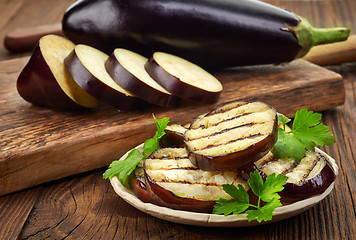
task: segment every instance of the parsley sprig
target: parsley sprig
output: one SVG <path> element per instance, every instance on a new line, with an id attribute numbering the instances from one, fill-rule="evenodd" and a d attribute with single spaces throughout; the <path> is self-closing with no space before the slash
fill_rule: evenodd
<path id="1" fill-rule="evenodd" d="M 223 187 L 224 191 L 230 195 L 234 199 L 230 200 L 221 198 L 216 203 L 213 210 L 213 214 L 223 214 L 226 216 L 232 214 L 239 214 L 245 212 L 249 221 L 256 219 L 258 222 L 271 220 L 273 215 L 273 211 L 278 207 L 282 205 L 280 201 L 280 197 L 277 192 L 279 192 L 283 190 L 287 180 L 287 177 L 281 174 L 276 176 L 274 173 L 268 176 L 264 183 L 263 180 L 258 170 L 250 173 L 250 178 L 247 182 L 254 194 L 258 197 L 258 201 L 256 205 L 250 203 L 249 195 L 241 184 L 239 184 L 237 189 L 233 184 L 224 184 Z M 266 203 L 262 206 L 262 202 Z"/>
<path id="2" fill-rule="evenodd" d="M 304 156 L 306 150 L 314 151 L 316 145 L 322 146 L 326 145 L 328 146 L 332 145 L 335 141 L 333 134 L 329 131 L 329 127 L 324 125 L 320 122 L 322 115 L 319 113 L 315 113 L 305 108 L 297 111 L 294 119 L 291 132 L 286 130 L 286 125 L 292 120 L 281 114 L 278 114 L 278 122 L 284 126 L 278 129 L 278 139 L 272 150 L 272 151 L 276 158 L 294 158 L 298 163 Z"/>
<path id="3" fill-rule="evenodd" d="M 110 179 L 117 176 L 120 181 L 125 187 L 130 188 L 128 181 L 128 177 L 134 170 L 139 162 L 144 159 L 148 156 L 154 151 L 159 148 L 159 141 L 161 137 L 165 135 L 165 130 L 169 122 L 169 118 L 166 117 L 159 120 L 156 119 L 154 115 L 153 116 L 154 120 L 157 128 L 157 130 L 155 134 L 152 138 L 148 139 L 144 142 L 143 149 L 143 153 L 136 149 L 130 151 L 127 156 L 124 160 L 115 160 L 110 164 L 108 169 L 104 172 L 103 177 L 105 179 Z"/>

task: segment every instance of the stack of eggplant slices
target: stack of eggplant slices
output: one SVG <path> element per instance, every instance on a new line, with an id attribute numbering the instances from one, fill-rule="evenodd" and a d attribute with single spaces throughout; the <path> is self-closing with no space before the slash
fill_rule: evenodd
<path id="1" fill-rule="evenodd" d="M 151 57 L 147 58 L 132 51 L 120 48 L 115 49 L 110 56 L 99 50 L 90 46 L 82 44 L 77 45 L 64 37 L 53 35 L 46 35 L 40 39 L 29 61 L 20 74 L 17 81 L 17 90 L 21 97 L 32 104 L 70 109 L 81 107 L 86 108 L 97 108 L 101 102 L 111 105 L 119 110 L 128 110 L 141 109 L 150 105 L 165 107 L 173 107 L 178 106 L 182 99 L 200 103 L 208 104 L 217 102 L 223 88 L 219 80 L 200 67 L 184 59 L 174 55 L 162 52 L 154 52 Z"/>
<path id="2" fill-rule="evenodd" d="M 167 126 L 166 133 L 160 140 L 160 148 L 153 152 L 150 156 L 139 163 L 134 171 L 134 176 L 130 181 L 131 188 L 136 196 L 144 202 L 148 202 L 174 209 L 211 213 L 217 200 L 221 198 L 232 199 L 223 189 L 224 184 L 242 185 L 252 198 L 253 195 L 247 182 L 252 172 L 258 170 L 263 179 L 274 173 L 284 175 L 289 178 L 280 195 L 282 204 L 288 204 L 323 193 L 335 179 L 334 164 L 329 162 L 328 156 L 320 151 L 307 151 L 304 157 L 298 162 L 292 158 L 277 159 L 271 151 L 277 139 L 277 131 L 278 125 L 277 114 L 274 108 L 262 102 L 252 102 L 238 101 L 226 104 L 198 117 L 190 123 L 185 125 L 173 124 Z"/>

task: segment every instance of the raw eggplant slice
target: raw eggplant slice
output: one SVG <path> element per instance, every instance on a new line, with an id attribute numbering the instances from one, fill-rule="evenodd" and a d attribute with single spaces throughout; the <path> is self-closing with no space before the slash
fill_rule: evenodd
<path id="1" fill-rule="evenodd" d="M 248 191 L 248 184 L 238 175 L 238 171 L 206 171 L 199 169 L 190 162 L 186 148 L 163 148 L 155 151 L 145 160 L 144 165 L 145 178 L 148 190 L 152 197 L 161 203 L 160 205 L 176 209 L 200 212 L 211 212 L 216 201 L 221 198 L 232 199 L 223 189 L 222 184 L 232 184 L 237 187 L 239 183 Z"/>
<path id="2" fill-rule="evenodd" d="M 270 106 L 261 102 L 232 102 L 214 110 L 202 117 L 197 118 L 190 126 L 184 135 L 185 143 L 190 153 L 189 157 L 193 164 L 201 169 L 208 170 L 235 170 L 244 165 L 262 158 L 272 148 L 276 141 L 277 137 L 277 112 Z"/>
<path id="3" fill-rule="evenodd" d="M 284 187 L 284 190 L 280 194 L 283 202 L 293 202 L 304 199 L 323 193 L 335 179 L 336 175 L 326 157 L 321 152 L 307 151 L 304 158 L 299 162 L 297 162 L 292 158 L 279 159 L 275 158 L 271 152 L 261 159 L 253 163 L 247 165 L 240 169 L 240 175 L 246 180 L 248 180 L 250 172 L 255 170 L 259 170 L 263 178 L 267 178 L 267 176 L 273 173 L 277 174 L 282 174 L 288 177 L 287 183 Z"/>
<path id="4" fill-rule="evenodd" d="M 108 55 L 96 49 L 86 45 L 79 44 L 74 49 L 65 59 L 64 62 L 68 70 L 79 86 L 93 96 L 106 103 L 113 106 L 119 110 L 130 110 L 142 108 L 148 104 L 146 103 L 116 83 L 105 70 L 105 62 L 108 58 Z"/>
<path id="5" fill-rule="evenodd" d="M 99 106 L 100 102 L 81 88 L 73 79 L 65 67 L 64 60 L 75 47 L 74 43 L 63 37 L 55 35 L 46 35 L 41 38 L 35 48 L 28 62 L 19 76 L 17 82 L 17 90 L 21 97 L 35 105 L 57 107 L 65 109 L 91 108 L 95 108 Z"/>
<path id="6" fill-rule="evenodd" d="M 170 92 L 184 99 L 196 102 L 209 104 L 217 102 L 222 91 L 223 87 L 219 80 L 209 73 L 200 67 L 184 59 L 167 53 L 160 52 L 156 52 L 150 57 L 149 61 L 145 64 L 145 68 L 149 75 Z"/>
<path id="7" fill-rule="evenodd" d="M 110 76 L 121 86 L 149 103 L 163 107 L 175 107 L 180 103 L 180 99 L 169 92 L 149 76 L 144 67 L 145 63 L 147 62 L 147 58 L 128 50 L 119 48 L 114 50 L 105 64 L 106 69 Z"/>

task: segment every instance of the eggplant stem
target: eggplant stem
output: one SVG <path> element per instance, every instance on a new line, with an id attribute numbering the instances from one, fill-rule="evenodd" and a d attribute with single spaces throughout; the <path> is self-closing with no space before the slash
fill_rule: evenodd
<path id="1" fill-rule="evenodd" d="M 336 27 L 338 28 L 312 28 L 313 42 L 313 46 L 330 43 L 347 40 L 346 39 L 348 38 L 350 31 L 349 29 L 340 27 Z"/>
<path id="2" fill-rule="evenodd" d="M 293 32 L 296 36 L 299 44 L 302 48 L 296 57 L 299 58 L 303 56 L 314 46 L 336 42 L 343 41 L 347 39 L 350 33 L 349 29 L 345 27 L 325 28 L 314 28 L 305 18 L 299 17 L 300 21 L 299 24 L 295 27 L 288 28 L 289 31 Z"/>

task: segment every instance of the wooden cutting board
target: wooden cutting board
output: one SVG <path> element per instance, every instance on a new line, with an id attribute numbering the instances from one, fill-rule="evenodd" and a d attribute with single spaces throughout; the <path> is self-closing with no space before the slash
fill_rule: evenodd
<path id="1" fill-rule="evenodd" d="M 149 108 L 144 111 L 119 112 L 108 106 L 102 106 L 98 109 L 93 111 L 72 112 L 34 106 L 26 102 L 16 93 L 16 80 L 21 70 L 27 62 L 29 58 L 22 58 L 0 62 L 0 140 L 0 195 L 2 195 L 50 181 L 91 170 L 108 166 L 110 162 L 118 158 L 127 151 L 145 140 L 153 136 L 155 129 L 152 113 L 159 119 L 166 116 L 170 118 L 171 122 L 184 124 L 190 122 L 197 116 L 212 109 L 217 105 L 236 100 L 258 100 L 266 102 L 275 107 L 277 111 L 291 117 L 298 109 L 306 107 L 311 110 L 321 111 L 336 107 L 344 103 L 344 89 L 342 77 L 338 74 L 324 68 L 312 64 L 303 60 L 298 60 L 289 64 L 277 66 L 271 65 L 237 68 L 215 73 L 216 77 L 223 83 L 224 89 L 219 102 L 213 105 L 202 105 L 185 102 L 179 107 L 173 109 Z"/>

